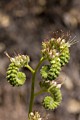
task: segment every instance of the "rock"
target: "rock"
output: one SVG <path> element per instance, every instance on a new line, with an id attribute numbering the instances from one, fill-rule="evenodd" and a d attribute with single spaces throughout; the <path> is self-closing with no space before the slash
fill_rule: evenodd
<path id="1" fill-rule="evenodd" d="M 74 99 L 70 99 L 67 104 L 67 111 L 70 113 L 75 114 L 80 113 L 80 101 L 78 101 Z"/>

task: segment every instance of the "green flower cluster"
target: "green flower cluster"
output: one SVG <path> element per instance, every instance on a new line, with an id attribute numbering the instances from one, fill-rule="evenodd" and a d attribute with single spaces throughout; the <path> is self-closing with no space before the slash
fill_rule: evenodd
<path id="1" fill-rule="evenodd" d="M 51 96 L 48 96 L 44 98 L 43 102 L 42 102 L 44 107 L 47 109 L 51 109 L 51 110 L 56 108 L 60 103 L 62 99 L 61 91 L 60 90 L 61 84 L 58 85 L 57 81 L 56 83 L 56 78 L 58 77 L 63 66 L 67 63 L 68 63 L 68 62 L 70 58 L 70 54 L 69 49 L 70 45 L 69 42 L 65 42 L 65 39 L 63 39 L 59 37 L 58 39 L 53 38 L 48 41 L 43 42 L 42 45 L 42 56 L 48 60 L 49 62 L 49 64 L 47 65 L 42 66 L 41 70 L 40 71 L 41 75 L 43 79 L 40 83 L 41 88 L 45 89 L 46 91 L 47 89 L 48 94 L 49 92 Z"/>
<path id="2" fill-rule="evenodd" d="M 50 109 L 51 110 L 56 108 L 60 103 L 62 99 L 62 97 L 60 89 L 57 85 L 53 84 L 48 90 L 48 92 L 49 92 L 51 96 L 47 96 L 44 98 L 42 104 L 43 102 L 43 106 L 47 109 Z"/>
<path id="3" fill-rule="evenodd" d="M 18 71 L 20 70 L 20 68 L 24 67 L 28 64 L 29 60 L 29 57 L 24 55 L 19 55 L 13 58 L 10 58 L 11 63 L 10 64 L 7 70 L 7 81 L 13 86 L 19 86 L 23 85 L 26 79 L 26 75 L 22 72 Z"/>
<path id="4" fill-rule="evenodd" d="M 68 41 L 66 44 L 65 39 L 58 38 L 58 39 L 53 38 L 50 40 L 42 43 L 42 53 L 43 57 L 47 58 L 50 64 L 42 67 L 41 72 L 42 78 L 48 80 L 53 80 L 58 77 L 59 73 L 60 75 L 61 67 L 64 66 L 67 62 L 68 64 L 69 58 L 70 60 L 70 55 L 69 48 L 70 46 Z"/>

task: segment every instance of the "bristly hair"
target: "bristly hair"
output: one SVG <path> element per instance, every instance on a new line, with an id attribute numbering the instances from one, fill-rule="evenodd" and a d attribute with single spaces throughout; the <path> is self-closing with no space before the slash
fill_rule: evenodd
<path id="1" fill-rule="evenodd" d="M 22 53 L 18 53 L 17 51 L 13 51 L 13 53 L 12 57 L 20 55 L 22 55 Z M 4 51 L 4 53 L 10 60 L 11 58 L 11 57 L 7 51 Z"/>
<path id="2" fill-rule="evenodd" d="M 60 38 L 59 37 L 63 38 L 65 35 L 63 31 L 61 30 L 57 30 L 59 31 L 53 32 L 53 35 L 52 36 L 56 39 Z"/>
<path id="3" fill-rule="evenodd" d="M 70 45 L 70 46 L 78 42 L 80 42 L 74 38 L 76 38 L 76 36 L 74 36 L 71 40 L 71 37 L 68 41 Z"/>
<path id="4" fill-rule="evenodd" d="M 59 30 L 55 32 L 54 32 L 50 35 L 50 39 L 52 38 L 58 39 L 60 36 L 61 39 L 65 39 L 68 44 L 69 42 L 69 46 L 70 46 L 78 42 L 80 42 L 75 39 L 76 37 L 75 35 L 74 37 L 72 36 L 70 31 L 66 32 L 63 32 L 63 30 Z M 46 42 L 49 40 L 49 38 L 48 38 L 43 41 Z"/>

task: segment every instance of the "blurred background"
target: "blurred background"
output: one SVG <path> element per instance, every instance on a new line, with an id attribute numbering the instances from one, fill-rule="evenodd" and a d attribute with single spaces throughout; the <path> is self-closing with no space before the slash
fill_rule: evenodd
<path id="1" fill-rule="evenodd" d="M 10 56 L 13 57 L 19 53 L 21 54 L 25 54 L 30 55 L 30 65 L 34 68 L 35 68 L 41 56 L 40 54 L 41 44 L 44 39 L 47 39 L 53 36 L 53 32 L 59 31 L 61 30 L 65 33 L 67 32 L 71 34 L 71 38 L 69 39 L 75 39 L 78 41 L 80 41 L 80 0 L 0 0 L 0 120 L 27 120 L 27 115 L 30 96 L 29 91 L 30 93 L 31 74 L 27 69 L 23 69 L 27 77 L 26 83 L 21 87 L 12 87 L 6 80 L 6 71 L 9 64 L 9 60 L 7 56 L 4 53 L 6 50 Z M 46 111 L 41 105 L 41 101 L 43 97 L 42 95 L 38 96 L 35 100 L 34 106 L 34 110 L 40 112 L 42 117 L 43 117 L 43 120 L 55 120 L 80 120 L 80 42 L 78 42 L 78 43 L 74 45 L 70 48 L 71 58 L 68 64 L 62 69 L 61 76 L 65 81 L 63 86 L 61 90 L 62 91 L 62 95 L 63 97 L 61 105 L 55 110 L 51 111 Z M 35 90 L 36 92 L 39 88 L 38 81 L 42 80 L 39 74 L 37 76 L 38 82 L 37 80 Z"/>

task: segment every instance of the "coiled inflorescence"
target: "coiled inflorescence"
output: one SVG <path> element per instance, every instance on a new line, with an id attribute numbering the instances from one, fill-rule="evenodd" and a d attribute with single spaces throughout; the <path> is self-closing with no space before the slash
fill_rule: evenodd
<path id="1" fill-rule="evenodd" d="M 29 61 L 29 57 L 26 55 L 19 55 L 13 58 L 10 58 L 11 63 L 10 64 L 7 70 L 7 81 L 13 86 L 19 86 L 23 85 L 26 79 L 26 77 L 25 73 L 21 72 L 20 73 L 20 68 L 25 67 L 28 65 Z"/>
<path id="2" fill-rule="evenodd" d="M 57 55 L 54 59 L 50 60 L 50 64 L 48 65 L 46 65 L 42 66 L 41 72 L 42 78 L 44 78 L 46 80 L 51 80 L 51 81 L 55 79 L 56 79 L 59 74 L 61 69 L 60 59 Z"/>
<path id="3" fill-rule="evenodd" d="M 52 82 L 48 81 L 44 81 L 43 83 L 42 81 L 40 85 L 45 91 L 46 89 L 49 94 L 50 92 L 50 96 L 46 96 L 43 100 L 42 102 L 44 107 L 49 110 L 50 109 L 51 110 L 57 108 L 58 105 L 59 107 L 59 103 L 60 104 L 62 99 L 62 95 L 60 89 L 61 85 L 59 84 L 56 83 L 58 82 L 50 81 Z M 44 88 L 44 86 L 45 86 L 45 87 Z"/>
<path id="4" fill-rule="evenodd" d="M 71 43 L 67 42 L 64 41 L 66 40 L 59 37 L 58 39 L 54 38 L 53 38 L 48 41 L 43 42 L 42 45 L 42 56 L 48 60 L 49 62 L 49 64 L 47 65 L 42 66 L 41 70 L 40 71 L 41 75 L 43 79 L 40 83 L 40 87 L 47 90 L 48 94 L 49 92 L 51 96 L 46 96 L 43 101 L 43 106 L 47 109 L 54 109 L 60 104 L 62 97 L 60 89 L 61 85 L 60 83 L 58 86 L 57 82 L 55 82 L 56 80 L 56 79 L 59 75 L 61 70 L 61 66 L 62 67 L 69 61 L 70 57 L 69 46 L 70 48 Z M 55 83 L 56 83 L 56 85 L 54 84 Z M 50 83 L 52 84 L 49 84 Z"/>
<path id="5" fill-rule="evenodd" d="M 65 42 L 65 39 L 58 38 L 58 39 L 53 38 L 50 40 L 42 43 L 42 54 L 44 58 L 47 58 L 50 64 L 42 67 L 41 72 L 42 78 L 46 80 L 53 80 L 57 78 L 61 70 L 61 67 L 65 65 L 67 62 L 68 64 L 68 62 L 70 58 L 70 54 L 69 49 L 70 45 L 69 42 Z"/>

